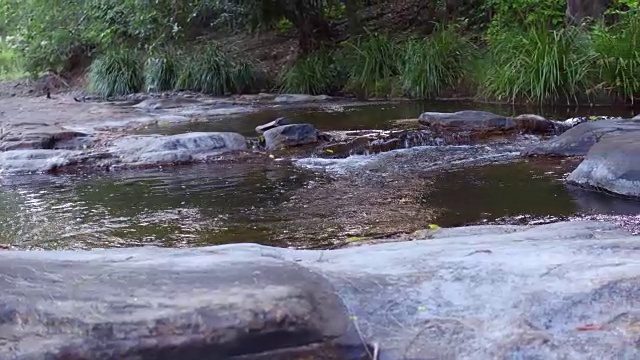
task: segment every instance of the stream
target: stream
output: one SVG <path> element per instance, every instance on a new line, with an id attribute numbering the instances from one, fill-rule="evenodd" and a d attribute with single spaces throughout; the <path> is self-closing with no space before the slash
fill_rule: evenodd
<path id="1" fill-rule="evenodd" d="M 350 237 L 371 236 L 413 231 L 435 224 L 444 227 L 478 224 L 527 224 L 551 222 L 584 215 L 603 214 L 635 214 L 640 212 L 640 202 L 581 190 L 564 184 L 562 179 L 577 163 L 569 160 L 523 160 L 518 157 L 519 150 L 538 138 L 524 137 L 518 141 L 472 146 L 420 146 L 371 155 L 356 155 L 341 159 L 301 157 L 292 161 L 212 164 L 82 175 L 45 175 L 7 176 L 0 179 L 0 243 L 20 249 L 82 249 L 149 245 L 179 247 L 251 242 L 281 247 L 325 248 Z M 192 131 L 232 131 L 255 137 L 254 127 L 281 116 L 313 124 L 320 130 L 392 129 L 395 125 L 393 120 L 418 117 L 424 111 L 486 110 L 507 115 L 535 112 L 556 119 L 591 115 L 628 116 L 633 114 L 625 109 L 599 108 L 541 110 L 450 102 L 404 102 L 351 107 L 334 106 L 321 109 L 271 109 L 260 112 L 213 118 L 206 122 L 144 128 L 141 133 L 177 134 Z"/>

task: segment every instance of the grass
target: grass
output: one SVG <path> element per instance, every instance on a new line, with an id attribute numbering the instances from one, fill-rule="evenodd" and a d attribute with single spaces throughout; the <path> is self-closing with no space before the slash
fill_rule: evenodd
<path id="1" fill-rule="evenodd" d="M 19 53 L 3 41 L 0 38 L 0 81 L 5 80 L 15 80 L 23 77 L 27 74 L 24 69 L 24 64 L 23 59 Z"/>
<path id="2" fill-rule="evenodd" d="M 414 98 L 429 98 L 439 95 L 444 91 L 453 89 L 468 70 L 473 58 L 473 46 L 465 37 L 458 34 L 451 27 L 437 31 L 425 39 L 415 38 L 408 40 L 404 47 L 404 61 L 402 75 L 402 85 L 405 93 Z"/>
<path id="3" fill-rule="evenodd" d="M 249 61 L 233 60 L 230 55 L 223 51 L 218 45 L 213 44 L 201 47 L 191 52 L 182 58 L 178 67 L 178 74 L 176 82 L 176 88 L 180 90 L 190 90 L 204 93 L 212 95 L 223 95 L 230 92 L 249 91 L 256 86 L 259 81 L 259 76 L 253 65 Z"/>
<path id="4" fill-rule="evenodd" d="M 578 94 L 586 92 L 588 85 L 588 77 L 592 60 L 589 39 L 587 35 L 578 29 L 572 28 L 557 30 L 548 30 L 544 27 L 534 27 L 527 30 L 512 29 L 491 40 L 487 73 L 481 92 L 486 96 L 502 100 L 542 103 L 563 100 L 569 102 Z"/>
<path id="5" fill-rule="evenodd" d="M 339 87 L 337 83 L 338 77 L 336 66 L 331 53 L 328 52 L 318 51 L 298 60 L 290 67 L 286 69 L 280 77 L 279 81 L 281 91 L 289 93 L 299 93 L 315 95 L 326 94 L 330 93 L 335 87 Z"/>
<path id="6" fill-rule="evenodd" d="M 104 98 L 115 96 L 121 96 L 141 91 L 144 85 L 144 76 L 143 63 L 138 53 L 131 50 L 122 49 L 109 52 L 96 59 L 90 66 L 88 75 L 89 89 L 96 94 Z"/>
<path id="7" fill-rule="evenodd" d="M 145 74 L 145 87 L 147 92 L 167 91 L 176 88 L 178 60 L 176 51 L 172 49 L 167 48 L 150 55 L 147 59 L 144 70 Z"/>
<path id="8" fill-rule="evenodd" d="M 595 54 L 595 69 L 594 79 L 596 87 L 607 91 L 632 102 L 640 95 L 640 13 L 628 14 L 620 23 L 608 28 L 599 25 L 593 32 L 593 47 Z"/>

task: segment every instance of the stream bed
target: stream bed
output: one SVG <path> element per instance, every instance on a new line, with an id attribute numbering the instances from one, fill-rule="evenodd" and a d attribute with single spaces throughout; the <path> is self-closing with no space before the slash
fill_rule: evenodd
<path id="1" fill-rule="evenodd" d="M 576 165 L 575 161 L 555 160 L 523 160 L 517 156 L 522 147 L 539 139 L 528 137 L 517 141 L 475 146 L 421 146 L 371 155 L 358 155 L 341 159 L 301 158 L 288 161 L 212 164 L 82 175 L 48 175 L 6 176 L 0 180 L 0 244 L 20 249 L 74 249 L 150 245 L 178 247 L 250 242 L 283 247 L 325 248 L 350 237 L 373 236 L 413 231 L 435 224 L 444 227 L 478 224 L 525 224 L 556 221 L 576 216 L 598 214 L 636 214 L 640 212 L 640 202 L 612 197 L 567 186 L 561 179 Z M 193 131 L 232 131 L 255 137 L 254 127 L 280 116 L 288 116 L 296 120 L 312 123 L 320 130 L 388 129 L 395 126 L 393 120 L 418 117 L 424 111 L 453 111 L 465 109 L 480 109 L 508 115 L 534 110 L 461 103 L 428 103 L 404 102 L 346 108 L 337 106 L 320 109 L 271 109 L 261 112 L 214 118 L 207 122 L 145 128 L 140 132 L 171 134 Z M 631 116 L 626 109 L 591 108 L 578 111 L 542 110 L 543 115 L 558 119 L 592 115 Z"/>

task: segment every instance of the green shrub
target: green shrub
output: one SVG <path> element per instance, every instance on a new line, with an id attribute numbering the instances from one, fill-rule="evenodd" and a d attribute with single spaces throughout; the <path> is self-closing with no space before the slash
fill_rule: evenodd
<path id="1" fill-rule="evenodd" d="M 176 84 L 177 89 L 182 90 L 190 90 L 213 95 L 223 95 L 229 92 L 249 91 L 251 89 L 255 88 L 259 80 L 258 75 L 254 67 L 250 62 L 240 60 L 234 61 L 229 54 L 222 50 L 222 48 L 215 44 L 196 48 L 181 59 L 178 69 L 178 76 Z"/>
<path id="2" fill-rule="evenodd" d="M 523 30 L 513 29 L 492 39 L 489 44 L 489 63 L 488 75 L 481 89 L 482 95 L 503 100 L 539 102 L 562 100 L 568 101 L 577 94 L 586 91 L 589 69 L 592 58 L 588 36 L 578 29 L 548 30 L 543 26 Z"/>
<path id="3" fill-rule="evenodd" d="M 438 30 L 426 39 L 415 38 L 408 40 L 404 47 L 404 68 L 402 72 L 402 82 L 405 93 L 414 98 L 427 98 L 439 95 L 443 90 L 453 88 L 469 67 L 473 54 L 473 46 L 466 38 L 455 32 L 451 27 L 447 29 Z"/>
<path id="4" fill-rule="evenodd" d="M 640 13 L 625 14 L 623 20 L 614 26 L 607 28 L 600 26 L 593 31 L 593 46 L 596 58 L 595 63 L 595 73 L 596 87 L 606 90 L 619 96 L 632 101 L 640 95 Z"/>
<path id="5" fill-rule="evenodd" d="M 290 67 L 284 71 L 279 80 L 281 91 L 289 93 L 300 93 L 316 95 L 330 93 L 337 85 L 338 76 L 335 63 L 330 52 L 318 51 L 298 60 Z"/>
<path id="6" fill-rule="evenodd" d="M 177 77 L 177 60 L 175 51 L 171 49 L 163 49 L 163 50 L 153 53 L 148 57 L 145 66 L 145 83 L 146 91 L 151 92 L 155 92 L 171 90 L 176 87 Z"/>
<path id="7" fill-rule="evenodd" d="M 138 53 L 130 50 L 122 49 L 108 52 L 94 61 L 90 66 L 88 75 L 89 89 L 93 92 L 102 97 L 120 96 L 141 91 L 144 85 L 144 74 L 143 63 Z"/>
<path id="8" fill-rule="evenodd" d="M 23 59 L 20 53 L 8 44 L 4 42 L 0 39 L 0 80 L 10 80 L 19 78 L 24 76 L 24 64 Z"/>
<path id="9" fill-rule="evenodd" d="M 347 43 L 345 46 L 340 66 L 345 68 L 348 77 L 347 88 L 365 97 L 374 96 L 387 95 L 378 93 L 377 89 L 383 84 L 388 83 L 390 78 L 398 76 L 402 67 L 403 58 L 400 47 L 388 37 L 383 35 L 375 35 L 364 38 L 358 38 Z"/>

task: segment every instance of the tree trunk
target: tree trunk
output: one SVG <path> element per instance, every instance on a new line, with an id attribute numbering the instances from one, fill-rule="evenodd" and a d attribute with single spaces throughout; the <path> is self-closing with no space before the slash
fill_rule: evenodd
<path id="1" fill-rule="evenodd" d="M 609 5 L 609 0 L 567 0 L 567 5 L 566 16 L 569 23 L 575 25 L 580 25 L 586 18 L 598 19 L 602 19 Z"/>

